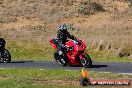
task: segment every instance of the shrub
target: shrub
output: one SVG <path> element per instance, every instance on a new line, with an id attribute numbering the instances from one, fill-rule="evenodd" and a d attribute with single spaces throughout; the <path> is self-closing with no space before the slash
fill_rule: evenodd
<path id="1" fill-rule="evenodd" d="M 103 11 L 104 11 L 103 7 L 99 4 L 95 2 L 85 2 L 81 3 L 81 4 L 78 10 L 79 15 L 80 14 L 87 15 L 91 15 L 98 12 Z"/>

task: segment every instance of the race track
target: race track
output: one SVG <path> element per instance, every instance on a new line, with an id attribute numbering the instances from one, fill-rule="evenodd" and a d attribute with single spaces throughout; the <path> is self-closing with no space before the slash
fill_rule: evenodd
<path id="1" fill-rule="evenodd" d="M 62 67 L 64 66 L 60 66 L 54 61 L 13 61 L 10 63 L 4 63 L 0 62 L 0 67 L 1 69 L 6 68 L 37 68 L 42 69 L 46 68 L 53 69 L 61 69 L 76 70 L 81 70 L 82 67 L 76 66 L 71 66 L 73 67 L 68 66 Z M 91 68 L 87 68 L 88 70 L 92 70 L 102 72 L 110 72 L 119 73 L 123 73 L 132 74 L 132 63 L 128 63 L 114 62 L 94 62 L 92 67 Z"/>

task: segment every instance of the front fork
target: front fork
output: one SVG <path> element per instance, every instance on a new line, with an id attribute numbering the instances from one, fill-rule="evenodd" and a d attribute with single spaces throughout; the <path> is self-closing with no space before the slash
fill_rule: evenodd
<path id="1" fill-rule="evenodd" d="M 86 59 L 82 56 L 87 53 L 84 52 L 80 54 L 79 53 L 79 58 L 82 60 Z"/>

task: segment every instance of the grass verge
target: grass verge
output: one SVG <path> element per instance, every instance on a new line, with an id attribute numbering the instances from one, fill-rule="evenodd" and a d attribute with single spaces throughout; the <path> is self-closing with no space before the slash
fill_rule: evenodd
<path id="1" fill-rule="evenodd" d="M 41 43 L 39 42 L 40 43 L 36 42 L 38 43 L 34 42 L 24 42 L 16 41 L 18 42 L 14 41 L 9 41 L 6 47 L 10 52 L 13 60 L 52 60 L 54 52 L 54 49 L 48 45 L 42 42 Z"/>
<path id="2" fill-rule="evenodd" d="M 36 69 L 1 69 L 0 72 L 0 84 L 1 88 L 80 88 L 81 86 L 79 84 L 79 79 L 81 79 L 81 71 L 73 70 L 75 71 L 70 70 L 54 69 L 55 70 L 47 69 L 42 69 L 44 70 Z M 101 79 L 132 79 L 132 75 L 121 74 L 113 73 L 105 73 L 99 72 L 89 71 L 89 76 L 90 78 Z M 94 88 L 96 86 L 90 86 L 90 88 Z M 100 86 L 97 86 L 97 88 L 100 88 Z M 70 84 L 67 83 L 70 82 Z M 104 87 L 106 87 L 105 85 Z M 119 86 L 118 88 L 120 88 Z M 60 83 L 61 82 L 63 83 Z M 74 84 L 71 84 L 72 83 Z"/>
<path id="3" fill-rule="evenodd" d="M 18 42 L 14 41 L 8 41 L 6 48 L 9 50 L 12 56 L 12 59 L 15 60 L 51 60 L 49 61 L 54 60 L 53 57 L 55 50 L 52 48 L 53 47 L 42 42 L 24 42 L 16 41 Z M 87 49 L 86 52 L 89 54 L 93 61 L 100 62 L 132 62 L 132 59 L 129 59 L 126 57 L 121 58 L 116 56 L 114 53 L 103 52 L 90 50 Z"/>
<path id="4" fill-rule="evenodd" d="M 95 51 L 92 50 L 88 51 L 88 53 L 92 59 L 93 61 L 100 62 L 132 62 L 132 59 L 128 59 L 128 57 L 120 57 L 114 52 L 98 51 Z"/>

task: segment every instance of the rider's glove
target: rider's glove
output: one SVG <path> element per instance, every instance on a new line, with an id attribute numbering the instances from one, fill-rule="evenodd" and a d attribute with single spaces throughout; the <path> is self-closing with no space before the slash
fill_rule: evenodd
<path id="1" fill-rule="evenodd" d="M 69 48 L 63 44 L 61 44 L 61 47 L 67 51 L 68 51 Z"/>
<path id="2" fill-rule="evenodd" d="M 75 39 L 74 39 L 76 44 L 78 45 L 82 45 L 81 44 L 76 37 Z"/>

